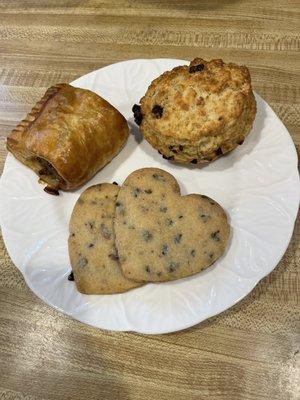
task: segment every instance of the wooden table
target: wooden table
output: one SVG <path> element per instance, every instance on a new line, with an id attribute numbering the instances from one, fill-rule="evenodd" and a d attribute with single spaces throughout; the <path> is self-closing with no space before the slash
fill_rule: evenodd
<path id="1" fill-rule="evenodd" d="M 288 250 L 276 270 L 263 280 L 248 297 L 226 312 L 186 331 L 162 336 L 147 336 L 130 333 L 112 333 L 91 328 L 71 319 L 48 307 L 28 289 L 21 275 L 13 265 L 1 240 L 0 303 L 0 399 L 81 399 L 124 399 L 133 400 L 196 399 L 268 399 L 300 399 L 299 360 L 299 318 L 300 278 L 299 265 L 300 252 L 298 223 Z M 113 62 L 135 58 L 169 57 L 187 59 L 199 56 L 246 64 L 250 68 L 254 88 L 273 108 L 288 128 L 299 149 L 300 141 L 299 52 L 299 1 L 286 0 L 244 1 L 240 0 L 172 1 L 119 1 L 0 0 L 0 109 L 1 161 L 2 167 L 6 156 L 5 137 L 51 84 L 70 81 L 88 72 Z"/>

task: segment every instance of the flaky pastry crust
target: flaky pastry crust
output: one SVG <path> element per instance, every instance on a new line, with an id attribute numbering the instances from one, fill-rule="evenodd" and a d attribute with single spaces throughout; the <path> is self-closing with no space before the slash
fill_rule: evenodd
<path id="1" fill-rule="evenodd" d="M 92 91 L 76 88 L 68 84 L 62 83 L 49 88 L 41 99 L 11 133 L 7 140 L 7 148 L 17 159 L 37 173 L 41 180 L 46 183 L 50 188 L 68 190 L 74 189 L 84 184 L 98 171 L 103 167 L 118 153 L 125 143 L 128 136 L 128 126 L 124 117 L 110 104 Z"/>

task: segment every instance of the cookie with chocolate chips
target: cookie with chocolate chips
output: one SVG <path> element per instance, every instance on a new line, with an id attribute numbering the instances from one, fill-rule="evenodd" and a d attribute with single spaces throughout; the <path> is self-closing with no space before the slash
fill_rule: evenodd
<path id="1" fill-rule="evenodd" d="M 256 113 L 256 104 L 252 90 L 249 71 L 245 66 L 241 66 L 231 63 L 226 64 L 220 59 L 208 61 L 196 57 L 189 65 L 180 66 L 164 73 L 152 82 L 144 96 L 140 101 L 140 105 L 134 105 L 133 110 L 135 120 L 145 138 L 165 159 L 179 163 L 188 164 L 201 164 L 208 163 L 225 154 L 242 144 L 244 139 L 250 132 Z"/>
<path id="2" fill-rule="evenodd" d="M 77 289 L 82 293 L 89 294 L 107 294 L 123 292 L 135 287 L 140 286 L 140 284 L 129 280 L 123 276 L 119 263 L 119 259 L 115 244 L 115 237 L 113 223 L 119 186 L 114 184 L 105 183 L 90 187 L 82 193 L 74 207 L 70 222 L 70 233 L 68 243 L 70 260 Z"/>
<path id="3" fill-rule="evenodd" d="M 179 186 L 174 177 L 165 171 L 154 168 L 145 168 L 136 171 L 129 175 L 118 192 L 116 212 L 114 223 L 115 239 L 120 263 L 124 276 L 139 282 L 154 282 L 174 280 L 195 274 L 210 266 L 224 253 L 228 241 L 230 229 L 225 212 L 220 205 L 213 200 L 203 195 L 193 194 L 186 196 L 181 196 Z"/>

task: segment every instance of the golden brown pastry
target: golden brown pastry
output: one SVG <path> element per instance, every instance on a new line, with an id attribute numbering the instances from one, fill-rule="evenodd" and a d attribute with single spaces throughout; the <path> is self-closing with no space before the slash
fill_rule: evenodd
<path id="1" fill-rule="evenodd" d="M 50 87 L 42 98 L 33 108 L 23 121 L 12 131 L 7 140 L 7 149 L 21 162 L 36 172 L 43 181 L 47 183 L 49 192 L 55 193 L 58 189 L 68 190 L 76 188 L 88 181 L 93 175 L 103 167 L 118 153 L 125 143 L 128 136 L 128 126 L 124 117 L 110 104 L 95 93 L 88 90 L 76 88 L 64 83 Z"/>

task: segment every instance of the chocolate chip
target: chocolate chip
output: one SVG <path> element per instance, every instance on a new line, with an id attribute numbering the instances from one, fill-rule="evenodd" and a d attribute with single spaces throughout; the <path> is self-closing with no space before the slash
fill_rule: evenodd
<path id="1" fill-rule="evenodd" d="M 88 243 L 88 248 L 91 248 L 95 246 L 93 245 L 95 244 L 91 243 L 89 245 Z"/>
<path id="2" fill-rule="evenodd" d="M 133 195 L 136 199 L 141 192 L 141 189 L 137 187 L 136 186 L 133 190 Z"/>
<path id="3" fill-rule="evenodd" d="M 244 140 L 242 140 L 238 142 L 238 145 L 242 145 L 244 142 Z"/>
<path id="4" fill-rule="evenodd" d="M 210 215 L 202 214 L 201 213 L 200 217 L 202 220 L 202 221 L 206 223 L 210 218 L 211 220 L 211 216 Z"/>
<path id="5" fill-rule="evenodd" d="M 179 215 L 178 218 L 181 219 L 183 218 L 183 215 Z"/>
<path id="6" fill-rule="evenodd" d="M 114 181 L 113 184 L 113 185 L 117 185 L 118 187 L 118 183 Z"/>
<path id="7" fill-rule="evenodd" d="M 174 239 L 174 243 L 177 244 L 179 244 L 180 243 L 182 238 L 182 234 L 178 234 L 176 235 L 175 235 Z"/>
<path id="8" fill-rule="evenodd" d="M 94 230 L 93 229 L 95 226 L 95 222 L 93 221 L 89 221 L 85 223 L 85 227 L 86 225 L 90 230 Z"/>
<path id="9" fill-rule="evenodd" d="M 159 210 L 161 212 L 166 213 L 168 209 L 167 207 L 160 207 Z"/>
<path id="10" fill-rule="evenodd" d="M 166 220 L 166 225 L 169 226 L 173 225 L 174 223 L 172 219 L 168 218 Z"/>
<path id="11" fill-rule="evenodd" d="M 134 116 L 134 120 L 138 126 L 139 125 L 140 125 L 143 119 L 143 116 L 141 110 L 141 106 L 136 104 L 134 104 L 134 107 L 133 105 L 132 109 Z"/>
<path id="12" fill-rule="evenodd" d="M 214 256 L 214 252 L 212 252 L 209 254 L 209 258 L 212 259 Z"/>
<path id="13" fill-rule="evenodd" d="M 216 156 L 219 156 L 223 154 L 222 149 L 219 147 L 215 152 Z"/>
<path id="14" fill-rule="evenodd" d="M 151 240 L 152 240 L 153 236 L 148 230 L 144 230 L 142 233 L 142 235 L 145 241 L 147 242 Z"/>
<path id="15" fill-rule="evenodd" d="M 162 247 L 162 255 L 166 255 L 167 254 L 169 250 L 169 246 L 166 244 L 165 243 Z"/>
<path id="16" fill-rule="evenodd" d="M 218 242 L 220 241 L 220 237 L 219 235 L 220 231 L 218 231 L 220 230 L 216 231 L 212 233 L 211 232 L 211 237 L 214 241 Z"/>
<path id="17" fill-rule="evenodd" d="M 118 255 L 113 253 L 112 253 L 108 256 L 111 260 L 116 261 L 120 260 L 119 259 Z"/>
<path id="18" fill-rule="evenodd" d="M 101 223 L 100 228 L 101 233 L 104 238 L 108 240 L 109 239 L 111 239 L 112 234 L 109 228 L 103 223 Z"/>
<path id="19" fill-rule="evenodd" d="M 154 173 L 152 176 L 154 179 L 160 181 L 165 182 L 165 178 L 161 175 Z"/>
<path id="20" fill-rule="evenodd" d="M 148 265 L 145 266 L 145 271 L 148 273 L 152 272 L 151 271 L 150 266 Z"/>
<path id="21" fill-rule="evenodd" d="M 151 189 L 147 189 L 143 191 L 147 194 L 151 194 L 152 192 L 152 190 Z"/>
<path id="22" fill-rule="evenodd" d="M 116 203 L 117 210 L 120 215 L 124 215 L 125 213 L 125 208 L 123 204 L 124 203 L 122 203 L 118 201 Z"/>
<path id="23" fill-rule="evenodd" d="M 51 188 L 50 186 L 46 186 L 44 189 L 45 192 L 49 194 L 57 196 L 59 195 L 59 191 L 55 188 Z"/>
<path id="24" fill-rule="evenodd" d="M 223 116 L 221 116 L 217 119 L 220 121 L 223 120 Z"/>
<path id="25" fill-rule="evenodd" d="M 172 155 L 173 156 L 168 156 L 162 155 L 163 158 L 169 160 L 174 160 L 174 156 Z"/>
<path id="26" fill-rule="evenodd" d="M 159 105 L 154 105 L 152 109 L 152 112 L 157 119 L 161 118 L 163 114 L 163 107 L 162 107 Z"/>
<path id="27" fill-rule="evenodd" d="M 183 151 L 183 146 L 181 145 L 179 145 L 179 150 L 182 151 Z"/>
<path id="28" fill-rule="evenodd" d="M 74 277 L 73 270 L 68 276 L 68 280 L 70 281 L 74 281 Z"/>
<path id="29" fill-rule="evenodd" d="M 189 67 L 189 73 L 201 72 L 204 68 L 204 64 L 200 64 L 198 65 L 193 65 Z"/>
<path id="30" fill-rule="evenodd" d="M 169 150 L 176 154 L 177 152 L 177 150 L 173 148 L 175 147 L 171 145 L 169 146 Z"/>
<path id="31" fill-rule="evenodd" d="M 71 237 L 75 237 L 75 233 L 73 233 L 72 232 Z"/>
<path id="32" fill-rule="evenodd" d="M 192 257 L 195 257 L 196 252 L 194 248 L 192 251 L 191 249 L 191 253 Z"/>
<path id="33" fill-rule="evenodd" d="M 177 269 L 175 268 L 178 268 L 180 264 L 178 263 L 176 263 L 172 261 L 169 263 L 168 270 L 168 271 L 172 273 L 173 272 Z"/>
<path id="34" fill-rule="evenodd" d="M 194 159 L 190 161 L 190 163 L 195 164 L 197 164 L 197 159 Z"/>
<path id="35" fill-rule="evenodd" d="M 77 263 L 77 264 L 79 268 L 83 268 L 88 264 L 88 260 L 84 257 L 80 257 Z"/>

